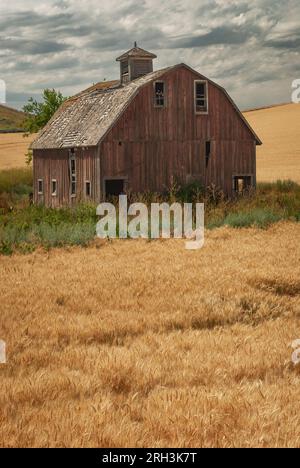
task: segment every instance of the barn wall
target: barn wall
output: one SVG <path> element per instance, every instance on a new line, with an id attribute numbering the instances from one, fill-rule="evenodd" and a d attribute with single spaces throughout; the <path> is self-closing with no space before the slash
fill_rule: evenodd
<path id="1" fill-rule="evenodd" d="M 134 191 L 153 190 L 160 191 L 170 186 L 174 177 L 185 183 L 193 175 L 205 184 L 214 183 L 221 187 L 228 195 L 232 192 L 232 175 L 237 174 L 255 174 L 255 159 L 256 151 L 254 137 L 223 92 L 218 87 L 208 84 L 209 110 L 208 115 L 194 115 L 194 80 L 198 79 L 198 75 L 183 67 L 165 75 L 167 106 L 163 108 L 155 108 L 153 104 L 153 82 L 143 88 L 111 131 L 106 136 L 101 145 L 101 177 L 128 177 L 128 186 Z M 211 156 L 207 169 L 205 162 L 205 143 L 209 139 L 212 144 Z"/>
<path id="2" fill-rule="evenodd" d="M 86 181 L 91 181 L 92 199 L 96 201 L 100 201 L 100 161 L 98 148 L 88 148 L 87 150 L 79 149 L 75 151 L 76 159 L 77 189 L 75 197 L 70 197 L 69 149 L 40 150 L 33 150 L 33 157 L 34 179 L 34 202 L 38 204 L 44 204 L 49 207 L 57 207 L 72 204 L 82 200 L 87 201 L 85 186 Z M 52 179 L 57 179 L 57 196 L 52 196 L 51 189 L 51 183 Z M 44 195 L 38 195 L 38 179 L 43 179 L 44 187 Z"/>

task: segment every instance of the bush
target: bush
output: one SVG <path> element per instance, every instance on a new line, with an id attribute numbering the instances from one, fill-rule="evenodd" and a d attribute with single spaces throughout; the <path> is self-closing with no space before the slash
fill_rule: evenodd
<path id="1" fill-rule="evenodd" d="M 233 227 L 245 227 L 256 226 L 261 228 L 265 228 L 271 224 L 276 222 L 281 219 L 280 215 L 275 214 L 271 211 L 267 209 L 256 209 L 246 212 L 242 212 L 232 213 L 226 216 L 225 221 L 224 219 L 224 224 Z"/>

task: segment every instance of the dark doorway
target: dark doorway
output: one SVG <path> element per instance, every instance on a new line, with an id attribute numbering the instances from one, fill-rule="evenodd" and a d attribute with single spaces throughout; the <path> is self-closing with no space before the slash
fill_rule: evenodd
<path id="1" fill-rule="evenodd" d="M 123 179 L 107 179 L 109 180 L 105 180 L 105 191 L 106 197 L 115 196 L 119 196 L 119 195 L 124 193 L 125 180 Z"/>

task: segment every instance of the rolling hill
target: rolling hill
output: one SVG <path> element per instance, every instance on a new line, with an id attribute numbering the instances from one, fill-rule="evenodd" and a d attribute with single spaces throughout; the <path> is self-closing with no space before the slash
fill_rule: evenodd
<path id="1" fill-rule="evenodd" d="M 290 103 L 261 109 L 256 109 L 252 111 L 244 112 L 245 117 L 261 139 L 264 145 L 257 147 L 257 180 L 271 182 L 281 178 L 283 180 L 290 179 L 300 183 L 300 134 L 299 130 L 300 114 L 300 105 Z"/>
<path id="2" fill-rule="evenodd" d="M 0 105 L 0 130 L 11 131 L 18 130 L 22 128 L 22 123 L 24 119 L 24 113 L 20 111 L 13 109 L 3 105 Z"/>

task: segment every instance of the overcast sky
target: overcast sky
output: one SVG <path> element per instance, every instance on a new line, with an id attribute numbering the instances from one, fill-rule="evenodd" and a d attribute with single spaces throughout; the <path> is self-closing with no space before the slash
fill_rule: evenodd
<path id="1" fill-rule="evenodd" d="M 0 1 L 0 79 L 6 80 L 9 105 L 20 108 L 30 96 L 38 97 L 45 87 L 60 89 L 67 97 L 98 81 L 119 78 L 119 68 L 115 58 L 123 52 L 131 48 L 135 39 L 139 46 L 156 53 L 158 57 L 154 63 L 155 69 L 183 62 L 224 86 L 242 109 L 281 102 L 288 102 L 291 98 L 291 82 L 300 77 L 300 0 L 294 0 L 184 0 L 170 0 L 164 3 L 159 0 L 16 0 L 8 2 Z"/>

